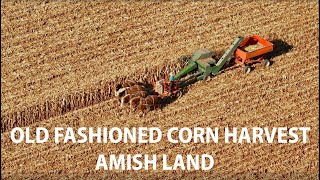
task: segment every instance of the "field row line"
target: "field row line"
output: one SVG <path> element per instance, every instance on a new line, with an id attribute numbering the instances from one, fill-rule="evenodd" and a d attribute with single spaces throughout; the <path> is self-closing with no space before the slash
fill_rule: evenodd
<path id="1" fill-rule="evenodd" d="M 262 158 L 266 158 L 269 160 L 271 159 L 268 157 L 275 156 L 281 154 L 282 154 L 288 151 L 289 150 L 284 148 L 272 153 L 268 153 L 263 155 Z M 294 154 L 294 153 L 299 152 L 300 146 L 289 149 L 292 153 L 287 155 L 290 157 L 290 155 Z M 264 161 L 260 164 L 258 164 L 262 167 L 269 167 L 266 165 L 270 164 L 270 161 Z M 310 146 L 312 147 L 307 147 L 304 149 L 309 150 L 313 149 L 317 146 L 315 145 Z M 227 175 L 228 173 L 230 177 L 233 175 L 231 175 L 233 171 L 231 170 L 227 170 L 226 173 Z M 287 157 L 276 156 L 279 158 L 272 161 L 276 161 L 282 159 L 280 158 L 285 158 Z M 255 163 L 253 162 L 251 162 L 245 167 L 250 167 L 248 166 Z M 247 169 L 240 172 L 239 173 L 247 172 L 245 171 L 250 169 L 248 169 Z M 251 169 L 249 170 L 257 169 L 260 167 L 254 167 L 256 168 Z M 238 164 L 243 163 L 243 161 L 239 161 Z M 219 169 L 219 167 L 216 168 Z M 279 152 L 280 150 L 280 154 Z"/>
<path id="2" fill-rule="evenodd" d="M 58 19 L 57 24 L 61 24 L 66 25 L 60 29 L 56 29 L 48 32 L 45 34 L 48 36 L 54 35 L 54 37 L 57 37 L 66 30 L 72 28 L 81 29 L 83 23 L 84 22 L 80 21 L 77 23 L 73 22 L 75 21 L 66 20 L 61 22 L 58 20 L 62 20 L 63 19 Z M 108 36 L 112 35 L 116 33 L 122 33 L 129 30 L 134 28 L 135 27 L 140 27 L 144 25 L 151 24 L 152 21 L 146 21 L 142 24 L 134 24 L 136 25 L 131 24 L 130 26 L 121 26 L 115 31 L 108 34 L 103 34 L 104 36 Z M 153 9 L 148 9 L 140 15 L 136 17 L 131 19 L 131 20 L 135 20 L 131 23 L 138 22 L 139 22 L 141 17 L 145 17 L 150 19 L 151 20 L 161 19 L 161 16 L 152 17 L 146 16 L 149 12 L 148 13 L 149 10 L 153 11 Z M 128 20 L 119 19 L 111 22 L 114 24 L 124 23 L 128 21 Z M 26 38 L 28 34 L 26 34 L 27 32 L 20 32 L 22 33 L 15 36 L 19 37 L 21 37 L 16 40 L 18 40 L 22 38 Z M 96 14 L 95 19 L 105 19 L 102 17 L 107 15 L 105 14 L 101 14 L 103 15 L 97 15 Z M 24 40 L 27 42 L 33 40 L 40 40 L 40 36 L 39 38 Z M 167 7 L 163 10 L 168 10 L 172 8 L 173 7 Z M 109 26 L 105 26 L 106 29 L 113 29 Z M 92 26 L 89 24 L 87 24 L 88 27 Z M 22 24 L 21 27 L 26 28 Z M 52 16 L 57 16 L 57 14 L 56 14 Z M 170 16 L 174 16 L 172 13 Z M 38 27 L 36 26 L 32 26 L 36 28 Z M 27 28 L 28 31 L 31 30 Z M 67 22 L 67 24 L 63 23 Z"/>
<path id="3" fill-rule="evenodd" d="M 203 102 L 197 103 L 193 103 L 193 105 L 188 107 L 190 108 L 195 107 L 199 107 L 200 103 L 201 104 L 209 103 L 215 101 L 216 103 L 218 99 L 224 98 L 228 96 L 232 96 L 238 94 L 242 94 L 240 93 L 245 92 L 249 90 L 249 89 L 253 89 L 255 87 L 259 87 L 258 83 L 257 85 L 256 83 L 255 85 L 251 87 L 247 86 L 249 88 L 242 88 L 241 90 L 237 91 L 227 92 L 222 95 L 218 96 L 215 96 L 215 97 L 211 99 L 207 99 Z M 314 79 L 314 77 L 310 77 L 306 79 L 302 82 Z M 279 88 L 280 89 L 284 89 L 288 87 L 290 87 L 290 85 L 287 85 L 287 86 Z M 178 109 L 175 108 L 176 111 L 178 112 L 185 107 L 180 107 L 182 108 Z M 170 114 L 166 114 L 166 113 L 162 115 L 164 116 L 168 116 Z M 271 83 L 276 82 L 277 80 L 277 79 L 270 82 Z M 256 100 L 252 102 L 259 102 L 259 99 Z M 300 72 L 296 73 L 299 74 L 299 73 Z M 252 96 L 249 97 L 252 98 Z M 313 66 L 316 67 L 318 66 Z M 255 94 L 258 95 L 260 94 Z M 237 97 L 239 96 L 234 96 Z M 296 80 L 295 81 L 296 83 Z"/>
<path id="4" fill-rule="evenodd" d="M 12 160 L 14 159 L 18 160 L 20 158 L 24 156 L 26 158 L 30 158 L 30 154 L 29 156 L 28 153 L 24 153 L 22 154 L 11 156 L 9 157 L 15 157 L 9 161 L 11 162 L 15 162 L 15 160 Z M 302 101 L 295 105 L 291 104 L 287 108 L 287 109 L 291 109 L 297 105 L 300 107 L 301 107 L 300 104 L 302 104 L 302 105 L 309 101 L 307 98 L 305 101 Z M 59 151 L 59 148 L 61 148 L 57 146 L 53 148 L 48 148 L 49 151 Z M 41 151 L 40 154 L 37 154 L 31 155 L 31 157 L 45 153 L 47 151 Z M 269 124 L 276 121 L 276 118 L 269 118 L 274 120 L 270 121 L 269 120 Z M 269 112 L 268 114 L 265 114 L 261 117 L 270 117 Z M 73 146 L 73 144 L 66 144 L 63 146 L 67 146 L 66 149 L 69 145 L 69 147 Z M 182 123 L 184 127 L 189 127 L 189 125 L 185 125 L 185 123 Z M 302 112 L 307 112 L 311 109 L 307 109 Z M 298 122 L 302 120 L 303 119 L 299 119 L 294 122 Z M 249 122 L 252 120 L 256 119 L 254 118 L 255 117 L 251 118 Z M 192 127 L 196 127 L 200 125 L 194 126 L 194 122 L 193 124 L 192 122 L 193 126 Z M 229 121 L 226 118 L 225 122 Z M 206 112 L 210 114 L 211 111 Z M 224 149 L 219 149 L 222 151 L 224 151 Z M 79 154 L 82 152 L 79 152 L 75 154 Z M 230 121 L 234 121 L 232 120 L 230 119 Z M 78 148 L 81 148 L 81 144 L 80 147 Z M 163 132 L 166 133 L 166 131 Z M 88 144 L 91 145 L 93 144 Z M 292 123 L 294 123 L 293 121 Z M 103 145 L 105 145 L 104 143 Z M 133 145 L 134 147 L 134 144 Z"/>
<path id="5" fill-rule="evenodd" d="M 109 36 L 103 35 L 103 37 L 107 37 Z M 189 21 L 191 20 L 189 19 L 188 19 Z M 95 37 L 97 37 L 96 35 Z M 102 35 L 101 34 L 101 36 L 102 36 Z"/>
<path id="6" fill-rule="evenodd" d="M 59 17 L 66 15 L 69 13 L 72 15 L 72 13 L 77 13 L 77 15 L 83 15 L 79 17 L 82 17 L 89 14 L 92 11 L 86 11 L 89 9 L 82 9 L 85 13 L 81 14 L 80 12 L 79 14 L 79 7 L 83 4 L 79 4 L 80 6 L 76 7 L 75 8 L 73 3 L 72 5 L 74 9 L 69 10 L 71 9 L 67 6 L 63 6 L 62 8 L 57 9 L 53 9 L 54 11 L 52 15 L 49 15 L 50 12 L 46 12 L 47 16 L 42 16 L 41 19 L 43 21 L 54 20 L 56 19 L 55 23 L 58 24 L 65 24 L 71 26 L 74 24 L 74 21 L 70 21 L 69 19 L 65 20 Z M 19 25 L 15 28 L 17 28 L 21 30 L 26 30 L 17 35 L 18 36 L 24 35 L 25 34 L 29 32 L 27 31 L 31 31 L 33 32 L 40 28 L 34 25 L 37 23 L 42 26 L 42 23 L 38 21 L 40 20 L 38 19 L 33 19 L 33 21 L 27 21 L 31 18 L 29 16 L 25 16 L 28 17 L 24 20 L 23 18 L 16 19 L 16 21 L 21 21 L 26 23 L 17 24 Z M 96 19 L 107 19 L 102 17 L 104 16 L 108 16 L 107 20 L 113 20 L 120 15 L 123 14 L 123 9 L 113 8 L 112 9 L 108 9 L 108 14 L 106 13 L 99 15 L 95 16 Z M 142 11 L 141 15 L 136 16 L 136 18 L 143 17 L 149 13 L 149 10 L 154 10 L 152 9 L 146 9 L 146 11 Z M 127 6 L 128 10 L 135 10 L 135 6 Z M 156 5 L 155 9 L 157 6 L 162 6 L 160 2 L 151 2 Z M 94 9 L 96 7 L 100 6 L 100 4 L 96 4 L 90 7 Z M 111 21 L 115 23 L 116 23 L 124 21 L 122 19 L 118 19 L 118 21 Z M 13 24 L 16 22 L 9 19 L 7 21 Z M 168 7 L 164 9 L 167 10 L 171 8 L 172 7 Z M 110 18 L 110 16 L 111 15 L 114 17 Z"/>

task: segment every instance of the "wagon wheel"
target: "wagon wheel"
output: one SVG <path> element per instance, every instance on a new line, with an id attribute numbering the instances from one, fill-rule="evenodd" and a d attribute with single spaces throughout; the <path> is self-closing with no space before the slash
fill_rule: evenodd
<path id="1" fill-rule="evenodd" d="M 271 64 L 270 60 L 268 59 L 264 59 L 261 63 L 264 68 L 269 67 Z"/>
<path id="2" fill-rule="evenodd" d="M 251 67 L 246 65 L 243 70 L 245 74 L 246 73 L 247 74 L 251 72 Z"/>

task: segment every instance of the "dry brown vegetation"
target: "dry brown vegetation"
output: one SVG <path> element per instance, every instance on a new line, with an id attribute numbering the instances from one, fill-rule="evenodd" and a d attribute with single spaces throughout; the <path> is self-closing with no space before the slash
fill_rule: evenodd
<path id="1" fill-rule="evenodd" d="M 49 2 L 33 1 L 27 2 L 1 1 L 2 24 L 1 37 L 1 113 L 2 132 L 1 137 L 1 167 L 4 178 L 28 176 L 42 178 L 49 176 L 88 177 L 160 177 L 171 178 L 175 175 L 185 178 L 196 177 L 239 177 L 252 179 L 261 177 L 300 178 L 312 179 L 317 177 L 318 161 L 318 114 L 318 82 L 319 78 L 318 61 L 318 30 L 318 5 L 316 1 L 294 2 L 233 2 L 171 2 L 161 3 L 156 1 L 128 3 L 119 1 L 115 2 Z M 217 52 L 223 52 L 237 35 L 245 36 L 256 34 L 275 43 L 275 51 L 271 54 L 273 65 L 267 69 L 257 68 L 248 75 L 242 74 L 239 68 L 222 73 L 209 82 L 199 82 L 191 86 L 185 95 L 162 110 L 153 111 L 142 117 L 135 113 L 129 114 L 114 106 L 110 91 L 112 83 L 123 81 L 125 78 L 154 80 L 161 76 L 161 72 L 180 68 L 173 65 L 178 57 L 204 47 Z M 256 126 L 281 127 L 306 126 L 311 127 L 310 140 L 307 144 L 214 144 L 173 144 L 163 141 L 155 145 L 127 144 L 76 144 L 56 145 L 52 142 L 41 144 L 13 144 L 9 138 L 9 132 L 3 132 L 13 127 L 28 125 L 32 127 L 43 126 L 51 130 L 55 127 L 70 127 L 91 126 L 121 127 L 158 126 L 165 132 L 172 126 L 185 127 L 252 127 Z M 117 172 L 102 172 L 94 170 L 97 157 L 100 153 L 131 154 L 139 153 L 148 154 L 194 154 L 209 153 L 215 157 L 216 165 L 213 171 L 205 172 L 190 171 L 184 172 L 143 171 L 123 173 Z"/>

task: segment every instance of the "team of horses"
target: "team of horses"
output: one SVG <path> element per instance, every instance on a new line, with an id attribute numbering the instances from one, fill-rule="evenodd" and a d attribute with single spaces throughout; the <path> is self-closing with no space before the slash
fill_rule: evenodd
<path id="1" fill-rule="evenodd" d="M 117 97 L 120 105 L 120 107 L 129 106 L 130 110 L 133 111 L 140 110 L 138 111 L 146 112 L 158 108 L 161 103 L 163 99 L 158 93 L 154 92 L 153 88 L 147 87 L 143 84 L 138 82 L 130 81 L 128 81 L 122 84 L 116 84 L 114 88 L 115 97 Z"/>

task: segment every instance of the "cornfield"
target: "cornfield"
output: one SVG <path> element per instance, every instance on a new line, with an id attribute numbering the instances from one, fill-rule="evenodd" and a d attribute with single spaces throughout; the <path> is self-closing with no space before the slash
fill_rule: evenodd
<path id="1" fill-rule="evenodd" d="M 1 1 L 2 26 L 1 35 L 1 140 L 1 171 L 4 179 L 31 177 L 45 179 L 52 177 L 87 178 L 171 178 L 175 176 L 182 178 L 236 178 L 246 179 L 269 178 L 313 179 L 317 177 L 319 148 L 318 144 L 319 88 L 318 84 L 319 76 L 318 56 L 319 44 L 318 3 L 314 1 L 271 1 L 228 1 L 167 2 L 153 1 L 147 2 L 61 1 Z M 171 127 L 293 127 L 306 126 L 311 128 L 308 143 L 284 144 L 196 144 L 173 144 L 163 141 L 156 144 L 56 144 L 52 142 L 41 144 L 14 144 L 10 139 L 10 130 L 15 127 L 45 127 L 52 132 L 55 127 L 160 127 L 164 133 Z M 113 88 L 115 84 L 131 80 L 146 82 L 151 84 L 173 71 L 178 72 L 184 66 L 176 60 L 183 55 L 189 55 L 194 51 L 201 48 L 211 49 L 219 58 L 238 35 L 245 36 L 258 35 L 274 43 L 274 51 L 267 55 L 273 63 L 269 68 L 263 69 L 258 64 L 250 74 L 243 74 L 241 68 L 226 70 L 209 81 L 201 81 L 189 86 L 187 92 L 180 98 L 160 110 L 151 111 L 142 117 L 139 113 L 129 113 L 113 103 L 114 97 Z M 126 171 L 125 173 L 116 171 L 94 171 L 97 158 L 100 153 L 109 154 L 166 154 L 171 157 L 177 154 L 212 154 L 215 158 L 215 168 L 211 171 Z"/>

